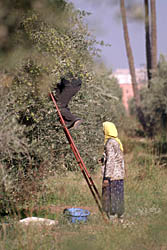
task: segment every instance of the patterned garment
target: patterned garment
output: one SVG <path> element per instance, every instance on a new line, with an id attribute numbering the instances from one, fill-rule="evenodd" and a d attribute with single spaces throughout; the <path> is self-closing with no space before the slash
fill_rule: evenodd
<path id="1" fill-rule="evenodd" d="M 112 180 L 119 180 L 124 179 L 125 174 L 124 161 L 123 153 L 121 149 L 120 148 L 120 144 L 113 138 L 109 138 L 111 139 L 108 139 L 105 145 L 104 152 L 104 170 L 103 177 L 106 178 L 106 177 L 111 179 Z"/>
<path id="2" fill-rule="evenodd" d="M 117 213 L 118 217 L 121 217 L 123 215 L 124 211 L 124 180 L 117 180 L 111 181 L 110 179 L 103 181 L 102 190 L 102 205 L 103 209 L 109 217 L 111 215 L 116 215 Z"/>
<path id="3" fill-rule="evenodd" d="M 103 171 L 102 195 L 102 205 L 103 209 L 106 213 L 109 218 L 116 215 L 119 217 L 123 216 L 124 210 L 124 180 L 125 172 L 124 163 L 123 150 L 123 146 L 121 142 L 118 137 L 118 134 L 117 129 L 114 123 L 110 122 L 104 122 L 103 125 L 103 129 L 105 137 L 105 141 L 104 154 L 101 160 L 104 166 L 102 167 Z"/>

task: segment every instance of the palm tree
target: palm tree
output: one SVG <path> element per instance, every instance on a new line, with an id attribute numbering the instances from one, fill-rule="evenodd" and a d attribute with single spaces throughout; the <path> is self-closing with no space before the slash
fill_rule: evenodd
<path id="1" fill-rule="evenodd" d="M 132 85 L 136 107 L 139 107 L 140 105 L 140 98 L 137 84 L 136 77 L 134 62 L 134 60 L 132 50 L 131 48 L 129 36 L 127 22 L 126 11 L 125 4 L 124 0 L 120 0 L 120 7 L 122 20 L 124 36 L 125 43 L 127 56 L 128 60 L 129 68 L 131 76 L 132 81 Z"/>
<path id="2" fill-rule="evenodd" d="M 126 12 L 125 4 L 124 0 L 120 0 L 120 7 L 122 20 L 124 36 L 125 43 L 127 56 L 128 58 L 129 69 L 130 71 L 132 81 L 132 85 L 134 96 L 135 103 L 136 107 L 137 116 L 139 120 L 142 125 L 144 130 L 146 130 L 147 126 L 145 120 L 145 118 L 140 105 L 140 97 L 138 88 L 136 78 L 135 67 L 134 62 L 133 55 L 130 43 L 129 35 L 128 30 Z"/>
<path id="3" fill-rule="evenodd" d="M 156 0 L 150 0 L 151 6 L 151 39 L 152 51 L 151 49 L 152 57 L 152 69 L 153 73 L 155 73 L 157 68 L 157 35 L 156 18 Z"/>
<path id="4" fill-rule="evenodd" d="M 149 2 L 148 0 L 144 0 L 145 14 L 145 29 L 146 45 L 146 55 L 147 69 L 148 85 L 149 88 L 150 86 L 150 82 L 152 75 L 151 73 L 152 63 L 151 46 L 150 37 L 150 29 L 149 12 Z"/>

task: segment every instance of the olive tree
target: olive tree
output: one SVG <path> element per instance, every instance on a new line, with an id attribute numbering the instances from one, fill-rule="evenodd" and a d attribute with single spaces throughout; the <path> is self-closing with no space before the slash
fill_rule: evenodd
<path id="1" fill-rule="evenodd" d="M 166 97 L 167 85 L 166 81 L 167 71 L 167 64 L 164 56 L 161 56 L 158 65 L 157 75 L 151 80 L 151 84 L 149 89 L 146 87 L 142 88 L 140 93 L 141 97 L 141 105 L 146 123 L 146 127 L 145 131 L 147 135 L 152 137 L 158 134 L 161 135 L 165 133 L 166 135 L 167 117 L 167 101 Z"/>
<path id="2" fill-rule="evenodd" d="M 9 196 L 7 193 L 6 200 L 10 197 L 10 203 L 12 201 L 13 206 L 19 202 L 27 202 L 37 198 L 38 191 L 43 189 L 42 180 L 50 174 L 54 174 L 55 170 L 61 172 L 68 170 L 77 170 L 77 164 L 70 149 L 69 145 L 59 121 L 54 105 L 49 96 L 49 92 L 53 91 L 62 76 L 70 80 L 73 77 L 80 77 L 83 83 L 81 89 L 76 97 L 72 101 L 70 107 L 72 111 L 82 117 L 83 123 L 80 130 L 76 131 L 70 131 L 85 163 L 90 170 L 95 170 L 97 166 L 97 160 L 103 146 L 102 122 L 106 120 L 116 121 L 119 124 L 124 115 L 124 111 L 121 101 L 121 92 L 115 79 L 109 80 L 107 70 L 101 74 L 94 68 L 93 57 L 99 53 L 96 49 L 96 41 L 82 20 L 86 12 L 81 12 L 74 9 L 73 5 L 69 4 L 64 9 L 62 13 L 62 23 L 53 23 L 46 21 L 44 16 L 34 11 L 25 15 L 24 19 L 19 23 L 16 37 L 19 47 L 28 49 L 22 58 L 21 56 L 17 61 L 10 86 L 7 86 L 7 92 L 1 96 L 1 102 L 2 106 L 1 119 L 4 120 L 0 125 L 4 127 L 3 134 L 7 141 L 2 145 L 1 158 L 2 172 L 11 177 Z M 2 181 L 2 188 L 5 186 Z"/>

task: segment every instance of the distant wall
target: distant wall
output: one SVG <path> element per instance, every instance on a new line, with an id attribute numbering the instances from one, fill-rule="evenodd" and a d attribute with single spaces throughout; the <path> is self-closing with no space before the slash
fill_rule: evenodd
<path id="1" fill-rule="evenodd" d="M 127 111 L 128 111 L 128 101 L 134 96 L 133 93 L 131 77 L 129 70 L 130 69 L 117 69 L 114 73 L 109 76 L 110 80 L 113 76 L 114 77 L 118 80 L 118 83 L 121 88 L 123 93 L 122 98 L 123 103 Z M 139 90 L 145 83 L 146 85 L 147 79 L 146 68 L 140 68 L 135 70 L 136 72 L 136 79 L 138 84 Z"/>
<path id="2" fill-rule="evenodd" d="M 123 93 L 122 97 L 122 101 L 127 111 L 128 111 L 128 102 L 133 96 L 133 92 L 132 85 L 130 84 L 119 84 L 119 85 L 122 90 L 122 95 Z"/>

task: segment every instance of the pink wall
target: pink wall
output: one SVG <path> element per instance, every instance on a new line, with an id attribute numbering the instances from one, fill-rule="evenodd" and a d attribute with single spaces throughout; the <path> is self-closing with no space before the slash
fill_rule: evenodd
<path id="1" fill-rule="evenodd" d="M 132 98 L 133 97 L 133 93 L 132 86 L 131 84 L 120 84 L 120 86 L 122 90 L 122 95 L 123 93 L 122 100 L 124 105 L 127 111 L 128 111 L 128 100 Z"/>

